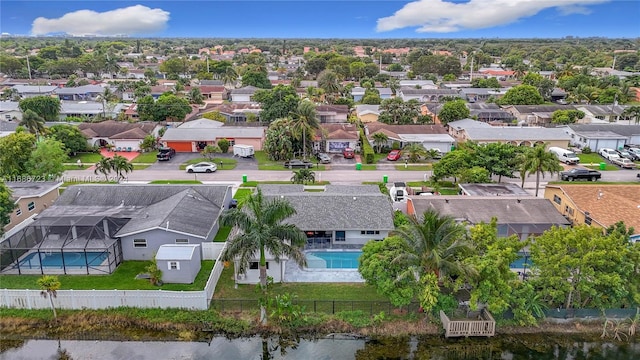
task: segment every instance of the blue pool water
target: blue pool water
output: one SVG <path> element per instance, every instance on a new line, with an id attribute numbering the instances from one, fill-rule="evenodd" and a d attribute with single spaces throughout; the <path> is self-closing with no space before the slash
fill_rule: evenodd
<path id="1" fill-rule="evenodd" d="M 323 268 L 332 269 L 357 269 L 359 263 L 358 259 L 362 253 L 361 251 L 340 251 L 336 252 L 328 251 L 320 251 L 316 252 L 307 252 L 307 260 L 308 268 L 312 268 L 319 269 Z"/>
<path id="2" fill-rule="evenodd" d="M 38 253 L 32 253 L 28 255 L 20 261 L 20 268 L 26 268 L 37 269 L 41 267 L 46 268 L 62 268 L 63 266 L 67 267 L 82 268 L 88 266 L 99 266 L 107 257 L 109 253 L 101 252 L 55 252 L 47 253 L 41 252 L 39 258 Z"/>

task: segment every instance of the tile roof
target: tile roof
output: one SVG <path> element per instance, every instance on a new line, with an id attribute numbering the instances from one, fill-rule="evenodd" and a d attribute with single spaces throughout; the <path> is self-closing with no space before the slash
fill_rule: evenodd
<path id="1" fill-rule="evenodd" d="M 571 184 L 562 185 L 548 185 L 548 187 L 558 188 L 570 198 L 580 211 L 585 211 L 589 212 L 592 219 L 605 227 L 612 225 L 619 221 L 623 221 L 627 227 L 634 227 L 636 234 L 640 233 L 640 185 L 627 184 L 625 185 L 617 185 L 597 184 L 593 185 Z"/>
<path id="2" fill-rule="evenodd" d="M 157 123 L 147 122 L 131 123 L 112 120 L 109 120 L 97 123 L 82 123 L 77 126 L 86 135 L 92 137 L 104 137 L 109 138 L 115 135 L 126 132 L 135 128 L 139 128 L 147 134 L 151 134 L 157 125 Z"/>
<path id="3" fill-rule="evenodd" d="M 419 216 L 429 209 L 435 209 L 441 214 L 450 215 L 457 219 L 465 219 L 474 225 L 482 222 L 489 223 L 493 217 L 497 217 L 498 224 L 547 224 L 568 225 L 569 221 L 560 214 L 548 199 L 536 198 L 531 196 L 523 197 L 469 196 L 434 196 L 430 197 L 416 196 L 410 196 L 417 214 Z"/>
<path id="4" fill-rule="evenodd" d="M 640 134 L 640 125 L 630 125 L 608 124 L 575 124 L 567 126 L 576 133 L 593 132 L 599 132 L 603 131 L 616 133 L 625 137 L 629 137 Z"/>
<path id="5" fill-rule="evenodd" d="M 438 124 L 426 125 L 391 125 L 378 122 L 371 122 L 364 125 L 368 130 L 370 134 L 375 132 L 383 128 L 396 134 L 446 134 L 447 132 L 443 125 Z"/>
<path id="6" fill-rule="evenodd" d="M 266 129 L 265 127 L 250 126 L 249 127 L 224 126 L 217 128 L 169 128 L 161 138 L 162 141 L 211 141 L 217 138 L 262 138 Z"/>
<path id="7" fill-rule="evenodd" d="M 487 128 L 471 127 L 465 128 L 468 139 L 473 141 L 492 140 L 501 140 L 505 141 L 516 140 L 545 141 L 562 140 L 570 141 L 570 137 L 562 128 L 547 128 L 525 127 L 495 127 L 491 126 Z"/>

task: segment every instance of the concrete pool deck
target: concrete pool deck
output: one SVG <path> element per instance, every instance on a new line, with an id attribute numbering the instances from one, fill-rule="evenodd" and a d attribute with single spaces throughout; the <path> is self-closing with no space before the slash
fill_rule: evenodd
<path id="1" fill-rule="evenodd" d="M 294 261 L 287 261 L 284 276 L 284 282 L 315 282 L 320 283 L 324 282 L 331 283 L 361 283 L 365 282 L 357 269 L 301 269 Z"/>

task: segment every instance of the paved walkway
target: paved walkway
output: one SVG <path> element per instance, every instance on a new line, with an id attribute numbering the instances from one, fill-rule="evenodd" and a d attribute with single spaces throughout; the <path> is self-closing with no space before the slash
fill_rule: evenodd
<path id="1" fill-rule="evenodd" d="M 363 283 L 364 280 L 357 269 L 301 269 L 294 261 L 287 261 L 285 269 L 284 282 L 309 282 L 320 283 L 324 282 L 339 283 Z"/>
<path id="2" fill-rule="evenodd" d="M 133 160 L 135 158 L 139 155 L 140 155 L 140 152 L 134 151 L 130 152 L 114 151 L 107 151 L 109 150 L 103 148 L 100 152 L 102 156 L 109 158 L 111 158 L 117 155 L 124 157 L 129 161 Z"/>

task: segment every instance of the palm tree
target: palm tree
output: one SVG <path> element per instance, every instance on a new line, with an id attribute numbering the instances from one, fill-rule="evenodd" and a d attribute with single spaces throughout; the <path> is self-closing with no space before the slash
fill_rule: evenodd
<path id="1" fill-rule="evenodd" d="M 187 95 L 188 101 L 192 104 L 203 104 L 204 102 L 204 97 L 198 87 L 192 87 Z"/>
<path id="2" fill-rule="evenodd" d="M 408 245 L 409 251 L 400 255 L 394 260 L 406 266 L 406 270 L 401 276 L 419 278 L 424 274 L 436 273 L 440 281 L 447 280 L 452 276 L 469 275 L 474 272 L 473 268 L 462 263 L 461 257 L 472 250 L 472 246 L 467 237 L 467 231 L 464 225 L 457 223 L 453 217 L 448 215 L 441 216 L 436 210 L 431 209 L 424 212 L 422 222 L 414 218 L 410 218 L 408 223 L 395 230 L 392 234 L 400 237 Z"/>
<path id="3" fill-rule="evenodd" d="M 306 159 L 307 147 L 307 142 L 306 144 L 307 137 L 311 137 L 315 130 L 320 127 L 319 122 L 316 116 L 315 104 L 307 99 L 299 102 L 295 112 L 292 114 L 293 118 L 291 123 L 294 131 L 299 139 L 302 138 L 302 146 L 303 158 Z"/>
<path id="4" fill-rule="evenodd" d="M 382 147 L 388 143 L 389 138 L 385 133 L 379 132 L 375 132 L 372 136 L 374 143 L 378 150 L 378 154 L 382 152 Z"/>
<path id="5" fill-rule="evenodd" d="M 420 158 L 421 157 L 427 157 L 428 154 L 427 151 L 422 144 L 418 143 L 410 143 L 406 145 L 403 149 L 409 156 L 409 161 L 413 163 L 416 163 Z"/>
<path id="6" fill-rule="evenodd" d="M 241 274 L 245 273 L 251 261 L 258 255 L 259 259 L 260 283 L 261 290 L 266 294 L 267 284 L 266 251 L 271 254 L 277 263 L 284 256 L 294 261 L 301 266 L 306 266 L 306 259 L 302 250 L 306 242 L 306 236 L 298 227 L 292 224 L 284 224 L 283 221 L 295 214 L 295 210 L 288 201 L 280 198 L 269 200 L 265 199 L 260 188 L 244 202 L 242 211 L 238 208 L 231 209 L 223 214 L 221 218 L 221 226 L 234 226 L 240 230 L 238 234 L 230 238 L 222 255 L 222 261 L 236 260 L 237 272 Z M 267 320 L 266 308 L 262 302 L 261 306 L 260 319 L 262 324 L 266 324 Z"/>
<path id="7" fill-rule="evenodd" d="M 106 117 L 106 104 L 110 102 L 115 101 L 117 100 L 117 96 L 109 87 L 105 87 L 102 93 L 98 96 L 96 100 L 100 101 L 102 105 L 103 113 L 103 117 Z"/>
<path id="8" fill-rule="evenodd" d="M 61 284 L 56 276 L 49 275 L 45 275 L 37 280 L 37 284 L 41 290 L 41 295 L 46 298 L 48 297 L 50 300 L 50 304 L 54 315 L 54 319 L 57 319 L 57 313 L 54 304 L 53 300 L 57 295 L 57 290 L 60 288 Z"/>
<path id="9" fill-rule="evenodd" d="M 319 74 L 317 79 L 318 83 L 318 87 L 324 90 L 324 91 L 327 96 L 328 100 L 333 99 L 334 95 L 340 92 L 340 85 L 338 81 L 338 77 L 336 73 L 330 70 L 324 70 Z"/>
<path id="10" fill-rule="evenodd" d="M 639 124 L 640 122 L 640 106 L 634 105 L 636 106 L 631 106 L 626 108 L 621 115 L 635 120 L 635 124 Z"/>
<path id="11" fill-rule="evenodd" d="M 94 170 L 94 174 L 103 173 L 101 174 L 105 175 L 105 180 L 108 181 L 108 176 L 113 169 L 113 165 L 111 159 L 107 157 L 102 157 L 98 163 L 97 162 Z"/>
<path id="12" fill-rule="evenodd" d="M 45 131 L 45 119 L 38 115 L 37 113 L 30 109 L 27 109 L 24 113 L 21 121 L 19 125 L 23 126 L 31 133 L 36 135 Z"/>
<path id="13" fill-rule="evenodd" d="M 291 182 L 297 184 L 306 184 L 307 182 L 312 183 L 316 182 L 315 181 L 315 174 L 312 170 L 308 169 L 301 169 L 297 171 L 294 171 L 294 173 L 291 179 Z"/>
<path id="14" fill-rule="evenodd" d="M 235 87 L 238 78 L 238 74 L 237 73 L 232 66 L 228 66 L 224 71 L 222 78 L 224 85 L 232 85 Z"/>
<path id="15" fill-rule="evenodd" d="M 125 178 L 125 174 L 133 171 L 133 164 L 128 161 L 125 157 L 119 155 L 115 155 L 111 160 L 112 168 L 116 173 L 118 177 L 118 182 Z"/>
<path id="16" fill-rule="evenodd" d="M 536 173 L 536 189 L 535 196 L 538 197 L 540 179 L 540 175 L 544 176 L 545 171 L 551 174 L 557 173 L 563 169 L 559 164 L 557 157 L 552 153 L 547 151 L 545 145 L 536 145 L 535 147 L 527 152 L 523 168 L 529 173 Z"/>

